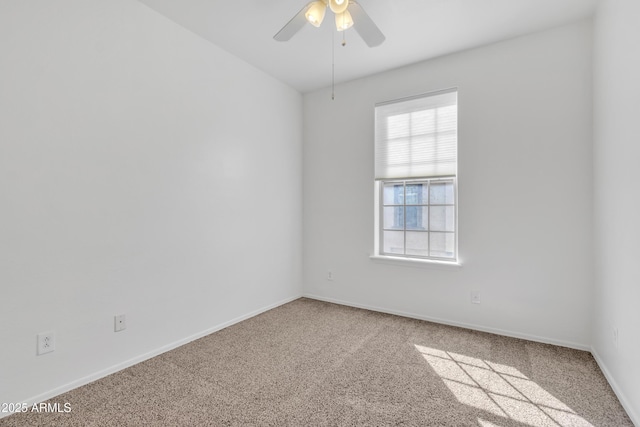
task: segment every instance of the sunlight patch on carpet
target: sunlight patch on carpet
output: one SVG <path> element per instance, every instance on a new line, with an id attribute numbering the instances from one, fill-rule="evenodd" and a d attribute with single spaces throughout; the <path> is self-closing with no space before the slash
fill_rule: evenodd
<path id="1" fill-rule="evenodd" d="M 594 427 L 565 404 L 513 367 L 468 356 L 426 347 L 415 344 L 415 347 L 438 375 L 460 403 L 486 411 L 493 415 L 510 419 L 534 427 Z M 478 418 L 479 425 L 489 427 L 496 424 Z"/>

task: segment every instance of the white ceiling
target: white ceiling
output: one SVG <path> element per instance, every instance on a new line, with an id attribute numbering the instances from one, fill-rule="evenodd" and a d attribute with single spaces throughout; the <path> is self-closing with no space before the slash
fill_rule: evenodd
<path id="1" fill-rule="evenodd" d="M 306 92 L 331 85 L 332 47 L 335 47 L 335 78 L 337 83 L 462 50 L 537 31 L 591 16 L 597 0 L 357 0 L 386 36 L 386 41 L 380 46 L 370 49 L 352 28 L 345 32 L 347 46 L 341 47 L 342 33 L 335 32 L 332 14 L 329 10 L 320 29 L 307 25 L 288 42 L 277 42 L 272 37 L 310 0 L 139 0 L 168 18 L 302 92 Z"/>

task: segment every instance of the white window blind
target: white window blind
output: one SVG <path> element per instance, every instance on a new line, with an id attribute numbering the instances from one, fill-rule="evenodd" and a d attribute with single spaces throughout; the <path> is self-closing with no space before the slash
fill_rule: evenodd
<path id="1" fill-rule="evenodd" d="M 455 176 L 457 167 L 457 93 L 454 89 L 426 95 L 378 104 L 375 108 L 375 180 Z"/>

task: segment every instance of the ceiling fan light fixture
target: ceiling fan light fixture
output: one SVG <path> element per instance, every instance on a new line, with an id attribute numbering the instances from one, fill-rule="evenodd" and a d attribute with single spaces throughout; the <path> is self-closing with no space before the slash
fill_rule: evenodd
<path id="1" fill-rule="evenodd" d="M 349 4 L 349 0 L 329 0 L 329 6 L 332 11 L 336 14 L 340 14 L 346 10 Z"/>
<path id="2" fill-rule="evenodd" d="M 319 0 L 314 2 L 313 2 L 305 14 L 305 17 L 309 23 L 316 27 L 320 27 L 325 15 L 326 9 L 326 5 L 323 1 Z"/>
<path id="3" fill-rule="evenodd" d="M 335 18 L 337 31 L 343 31 L 353 26 L 353 20 L 349 11 L 345 10 L 344 12 L 335 15 Z"/>

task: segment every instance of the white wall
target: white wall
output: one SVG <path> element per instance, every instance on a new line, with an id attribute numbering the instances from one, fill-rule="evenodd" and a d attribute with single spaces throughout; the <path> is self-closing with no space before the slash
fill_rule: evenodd
<path id="1" fill-rule="evenodd" d="M 640 119 L 640 52 L 637 45 L 640 40 L 640 2 L 633 0 L 603 0 L 599 5 L 595 19 L 594 104 L 595 131 L 594 136 L 594 156 L 595 190 L 594 204 L 596 236 L 595 251 L 597 266 L 593 344 L 593 352 L 635 423 L 640 426 L 640 312 L 637 307 L 640 297 L 640 272 L 638 258 L 640 242 L 640 201 L 638 185 L 640 181 Z M 618 328 L 618 346 L 613 341 L 613 331 Z"/>
<path id="2" fill-rule="evenodd" d="M 202 332 L 301 295 L 302 145 L 302 95 L 187 31 L 133 0 L 71 0 L 51 1 L 20 0 L 0 4 L 0 402 L 20 402 L 46 396 L 174 345 Z M 51 330 L 57 333 L 57 351 L 36 357 L 36 333 Z M 113 333 L 113 315 L 126 312 L 129 329 Z"/>
<path id="3" fill-rule="evenodd" d="M 336 86 L 334 102 L 328 89 L 304 95 L 304 273 L 305 295 L 429 319 L 585 349 L 590 346 L 590 314 L 592 286 L 592 249 L 591 21 L 587 21 L 421 63 Z M 459 245 L 463 269 L 417 268 L 377 263 L 369 259 L 374 244 L 373 111 L 374 103 L 457 86 L 459 99 Z M 481 291 L 481 305 L 470 304 L 470 290 Z M 333 270 L 334 281 L 326 281 L 328 270 Z"/>

